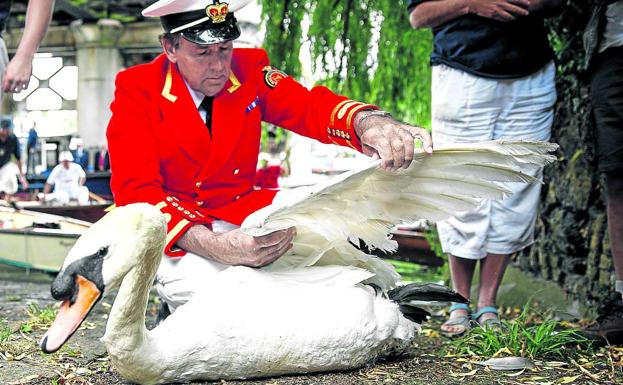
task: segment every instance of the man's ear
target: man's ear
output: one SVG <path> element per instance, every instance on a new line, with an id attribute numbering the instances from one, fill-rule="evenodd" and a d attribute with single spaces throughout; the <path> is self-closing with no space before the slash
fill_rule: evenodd
<path id="1" fill-rule="evenodd" d="M 174 44 L 168 39 L 161 39 L 161 45 L 165 54 L 166 54 L 168 58 L 172 63 L 176 63 L 177 59 L 176 54 L 176 48 Z"/>

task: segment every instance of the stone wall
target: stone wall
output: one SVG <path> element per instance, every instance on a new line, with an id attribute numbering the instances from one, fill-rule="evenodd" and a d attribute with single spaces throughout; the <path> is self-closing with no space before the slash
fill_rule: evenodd
<path id="1" fill-rule="evenodd" d="M 545 182 L 540 209 L 541 214 L 537 224 L 536 244 L 517 257 L 516 264 L 523 270 L 557 283 L 568 293 L 571 300 L 577 300 L 590 306 L 606 297 L 614 281 L 613 266 L 608 242 L 604 197 L 594 158 L 594 132 L 590 113 L 589 84 L 588 76 L 584 68 L 584 54 L 582 44 L 582 33 L 589 14 L 588 2 L 570 2 L 561 17 L 548 21 L 553 31 L 551 38 L 557 54 L 557 82 L 558 100 L 552 140 L 560 145 L 559 162 L 545 170 Z"/>

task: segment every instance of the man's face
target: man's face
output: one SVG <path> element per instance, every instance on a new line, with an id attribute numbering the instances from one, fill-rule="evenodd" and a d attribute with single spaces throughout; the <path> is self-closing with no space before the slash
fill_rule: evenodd
<path id="1" fill-rule="evenodd" d="M 176 48 L 166 41 L 163 42 L 165 52 L 171 62 L 176 63 L 181 74 L 191 88 L 202 93 L 207 96 L 213 96 L 220 92 L 223 88 L 230 75 L 233 49 L 233 44 L 231 41 L 208 45 L 200 45 L 193 43 L 181 38 Z"/>
<path id="2" fill-rule="evenodd" d="M 9 134 L 9 130 L 8 129 L 0 128 L 0 139 L 4 141 L 7 139 Z"/>
<path id="3" fill-rule="evenodd" d="M 61 162 L 62 166 L 66 169 L 69 169 L 69 164 L 71 163 L 67 160 L 62 160 Z"/>

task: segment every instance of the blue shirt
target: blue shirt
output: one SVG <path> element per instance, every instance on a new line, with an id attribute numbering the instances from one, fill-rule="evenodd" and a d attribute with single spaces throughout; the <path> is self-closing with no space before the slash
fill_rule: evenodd
<path id="1" fill-rule="evenodd" d="M 554 58 L 553 52 L 549 44 L 544 23 L 544 15 L 536 12 L 528 16 L 519 18 L 509 22 L 502 22 L 472 14 L 459 17 L 432 29 L 434 36 L 434 44 L 430 59 L 432 65 L 444 64 L 477 76 L 492 78 L 516 78 L 529 75 L 537 71 Z M 408 8 L 410 12 L 419 5 L 427 0 L 410 0 Z"/>
<path id="2" fill-rule="evenodd" d="M 38 137 L 37 131 L 33 128 L 32 127 L 29 131 L 27 141 L 27 147 L 31 148 L 35 147 L 37 143 Z"/>

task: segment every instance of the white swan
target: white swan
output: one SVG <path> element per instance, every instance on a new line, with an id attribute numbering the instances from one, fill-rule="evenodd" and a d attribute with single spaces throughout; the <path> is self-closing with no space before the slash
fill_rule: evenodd
<path id="1" fill-rule="evenodd" d="M 206 282 L 205 288 L 150 332 L 145 329 L 145 311 L 149 290 L 161 257 L 164 244 L 165 222 L 158 210 L 146 204 L 134 204 L 115 209 L 95 224 L 77 241 L 52 287 L 53 297 L 64 300 L 56 320 L 42 340 L 42 349 L 47 352 L 56 351 L 74 332 L 97 300 L 121 280 L 121 285 L 110 314 L 103 339 L 113 365 L 125 379 L 142 384 L 152 384 L 198 380 L 233 379 L 356 368 L 378 357 L 404 350 L 409 345 L 418 325 L 402 315 L 421 322 L 427 316 L 424 311 L 408 305 L 410 299 L 462 301 L 461 297 L 440 285 L 414 285 L 402 287 L 390 292 L 391 300 L 373 288 L 359 283 L 373 275 L 363 269 L 341 266 L 313 267 L 284 272 L 270 272 L 244 267 L 231 267 Z"/>
<path id="2" fill-rule="evenodd" d="M 439 219 L 477 205 L 481 198 L 503 197 L 507 192 L 490 181 L 531 182 L 535 179 L 522 173 L 520 169 L 535 169 L 553 160 L 546 153 L 555 149 L 555 145 L 533 142 L 494 143 L 437 148 L 433 156 L 416 155 L 416 162 L 401 176 L 386 173 L 373 166 L 340 177 L 334 182 L 308 190 L 297 191 L 294 198 L 280 197 L 273 205 L 249 217 L 242 228 L 250 234 L 261 234 L 296 224 L 295 252 L 262 269 L 231 267 L 213 276 L 193 298 L 150 332 L 144 326 L 148 293 L 161 257 L 165 236 L 165 222 L 159 211 L 149 205 L 137 204 L 117 208 L 91 227 L 74 245 L 52 287 L 52 296 L 63 301 L 56 320 L 40 344 L 46 353 L 59 349 L 79 326 L 97 300 L 121 282 L 103 338 L 114 366 L 126 379 L 142 384 L 243 378 L 355 368 L 381 356 L 400 351 L 409 345 L 419 323 L 426 318 L 426 312 L 408 304 L 412 299 L 463 301 L 453 292 L 437 285 L 409 285 L 391 290 L 386 297 L 384 289 L 395 285 L 397 274 L 385 263 L 348 244 L 361 239 L 372 247 L 395 248 L 388 236 L 390 224 L 419 217 Z M 374 283 L 383 289 L 377 291 L 363 281 Z"/>

